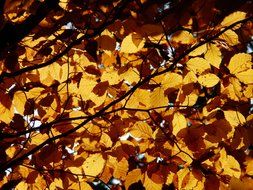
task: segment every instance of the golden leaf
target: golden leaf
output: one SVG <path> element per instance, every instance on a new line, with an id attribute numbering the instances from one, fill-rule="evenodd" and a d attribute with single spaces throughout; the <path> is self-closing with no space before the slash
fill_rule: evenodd
<path id="1" fill-rule="evenodd" d="M 15 188 L 15 190 L 24 190 L 28 189 L 28 184 L 23 181 L 21 181 Z"/>
<path id="2" fill-rule="evenodd" d="M 204 189 L 204 184 L 197 175 L 192 173 L 188 168 L 183 168 L 177 172 L 178 180 L 178 189 L 193 189 L 200 190 Z"/>
<path id="3" fill-rule="evenodd" d="M 253 85 L 248 85 L 244 91 L 243 94 L 246 96 L 244 97 L 251 98 L 253 97 Z"/>
<path id="4" fill-rule="evenodd" d="M 183 80 L 183 78 L 180 74 L 174 73 L 168 72 L 170 73 L 166 73 L 162 79 L 161 77 L 161 81 L 162 87 L 165 91 L 168 88 L 177 88 L 182 84 Z"/>
<path id="5" fill-rule="evenodd" d="M 225 27 L 230 25 L 241 20 L 245 19 L 246 15 L 246 13 L 244 12 L 239 11 L 235 12 L 231 14 L 224 18 L 222 22 L 221 21 L 221 26 Z"/>
<path id="6" fill-rule="evenodd" d="M 200 74 L 204 72 L 205 71 L 211 70 L 210 69 L 210 65 L 207 60 L 206 60 L 202 58 L 196 57 L 197 58 L 192 58 L 186 63 L 187 67 L 190 71 L 192 71 L 196 74 Z"/>
<path id="7" fill-rule="evenodd" d="M 105 133 L 102 133 L 102 135 L 100 139 L 100 143 L 106 147 L 107 148 L 113 147 L 112 146 L 112 141 L 109 135 Z"/>
<path id="8" fill-rule="evenodd" d="M 124 38 L 121 44 L 121 48 L 120 51 L 124 53 L 136 53 L 140 51 L 144 46 L 145 42 L 145 39 L 141 36 L 140 35 L 135 33 L 132 33 L 130 34 Z"/>
<path id="9" fill-rule="evenodd" d="M 147 173 L 147 171 L 144 176 L 144 177 L 143 181 L 144 180 L 143 184 L 146 190 L 161 190 L 163 185 L 162 183 L 157 183 L 155 182 L 150 178 L 149 177 Z"/>
<path id="10" fill-rule="evenodd" d="M 251 62 L 251 55 L 249 54 L 243 53 L 240 53 L 236 54 L 231 58 L 229 63 L 228 68 L 229 69 L 231 74 L 237 74 L 237 73 L 245 71 L 251 68 L 252 63 Z"/>
<path id="11" fill-rule="evenodd" d="M 228 45 L 232 46 L 236 45 L 240 43 L 238 37 L 238 35 L 232 30 L 228 30 L 222 34 L 219 38 L 223 40 L 225 40 Z"/>
<path id="12" fill-rule="evenodd" d="M 5 150 L 7 151 L 5 151 L 9 158 L 13 158 L 17 149 L 17 147 L 13 146 L 9 147 Z"/>
<path id="13" fill-rule="evenodd" d="M 127 173 L 129 168 L 128 167 L 128 160 L 127 162 L 126 158 L 123 157 L 117 164 L 115 167 L 113 174 L 114 177 L 118 179 L 125 180 L 126 176 Z"/>
<path id="14" fill-rule="evenodd" d="M 253 176 L 253 159 L 249 159 L 251 160 L 248 160 L 244 163 L 248 164 L 246 166 L 246 173 L 251 176 Z"/>
<path id="15" fill-rule="evenodd" d="M 238 111 L 228 110 L 229 111 L 224 111 L 224 114 L 225 118 L 231 125 L 232 126 L 236 127 L 245 123 L 246 121 L 245 117 Z"/>
<path id="16" fill-rule="evenodd" d="M 216 161 L 216 169 L 217 169 L 219 173 L 220 171 L 222 175 L 228 175 L 232 177 L 233 176 L 237 178 L 240 178 L 241 172 L 240 164 L 238 162 L 233 156 L 229 155 L 227 155 L 226 151 L 224 148 L 219 152 L 220 156 L 218 164 Z"/>
<path id="17" fill-rule="evenodd" d="M 235 74 L 238 79 L 242 82 L 246 84 L 253 84 L 253 69 L 247 69 L 249 70 L 238 73 Z"/>
<path id="18" fill-rule="evenodd" d="M 105 161 L 102 155 L 102 154 L 97 153 L 95 154 L 91 154 L 84 162 L 82 166 L 82 167 L 84 171 L 85 175 L 94 176 L 96 176 L 100 174 L 103 170 L 105 163 Z"/>
<path id="19" fill-rule="evenodd" d="M 242 96 L 242 87 L 240 82 L 237 78 L 233 77 L 230 77 L 229 80 L 230 84 L 226 87 L 222 93 L 227 94 L 229 98 L 233 99 L 231 100 L 239 101 Z"/>
<path id="20" fill-rule="evenodd" d="M 219 76 L 218 78 L 215 74 L 207 73 L 209 74 L 205 74 L 198 77 L 198 82 L 202 85 L 209 88 L 215 86 L 220 81 Z"/>
<path id="21" fill-rule="evenodd" d="M 49 138 L 47 134 L 45 134 L 37 133 L 36 135 L 32 136 L 31 140 L 31 144 L 38 145 L 39 145 Z"/>
<path id="22" fill-rule="evenodd" d="M 68 188 L 68 189 L 73 190 L 92 190 L 92 187 L 85 181 L 78 181 L 80 182 L 75 182 L 71 184 Z"/>
<path id="23" fill-rule="evenodd" d="M 125 179 L 125 186 L 126 190 L 128 190 L 129 186 L 134 183 L 136 183 L 140 180 L 142 180 L 142 173 L 140 169 L 135 169 L 129 172 L 128 173 Z"/>
<path id="24" fill-rule="evenodd" d="M 204 58 L 205 56 L 205 58 L 208 62 L 209 63 L 213 66 L 217 68 L 221 67 L 220 66 L 221 61 L 222 59 L 221 57 L 222 55 L 220 50 L 216 45 L 212 44 L 208 44 L 207 47 L 207 53 L 206 51 Z"/>
<path id="25" fill-rule="evenodd" d="M 186 119 L 184 115 L 178 112 L 176 112 L 173 117 L 172 123 L 173 129 L 172 133 L 176 136 L 178 132 L 182 129 L 186 128 L 187 127 L 187 123 Z"/>
<path id="26" fill-rule="evenodd" d="M 121 80 L 119 75 L 117 71 L 110 69 L 108 69 L 104 72 L 103 73 L 101 77 L 101 82 L 106 81 L 108 81 L 110 85 L 114 85 L 119 83 Z"/>
<path id="27" fill-rule="evenodd" d="M 120 80 L 124 80 L 123 79 L 127 82 L 128 82 L 132 85 L 134 83 L 136 84 L 140 79 L 140 77 L 138 73 L 138 70 L 135 68 L 129 68 L 128 70 L 120 75 Z"/>
<path id="28" fill-rule="evenodd" d="M 198 56 L 204 53 L 206 53 L 207 49 L 207 45 L 205 44 L 203 45 L 202 45 L 191 52 L 190 51 L 189 56 Z"/>
<path id="29" fill-rule="evenodd" d="M 192 34 L 190 32 L 186 31 L 179 31 L 181 32 L 177 32 L 173 35 L 172 40 L 179 43 L 179 42 L 183 44 L 191 44 L 195 42 L 196 40 Z"/>
<path id="30" fill-rule="evenodd" d="M 27 100 L 27 98 L 25 94 L 26 93 L 22 91 L 18 91 L 16 92 L 15 93 L 13 99 L 13 104 L 18 113 L 23 114 L 25 109 L 25 105 Z"/>
<path id="31" fill-rule="evenodd" d="M 138 122 L 136 122 L 132 128 L 130 132 L 134 137 L 147 139 L 148 138 L 152 138 L 153 134 L 153 132 L 151 128 L 147 123 L 140 121 Z"/>
<path id="32" fill-rule="evenodd" d="M 168 102 L 168 98 L 164 95 L 164 91 L 163 88 L 158 87 L 158 89 L 157 87 L 154 91 L 150 92 L 150 102 L 151 100 L 150 105 L 153 109 L 154 108 L 165 106 L 167 106 L 169 101 Z"/>

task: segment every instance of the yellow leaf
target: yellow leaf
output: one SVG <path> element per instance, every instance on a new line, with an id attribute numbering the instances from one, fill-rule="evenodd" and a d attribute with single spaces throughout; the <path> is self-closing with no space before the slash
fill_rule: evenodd
<path id="1" fill-rule="evenodd" d="M 246 96 L 244 97 L 251 98 L 253 97 L 253 85 L 248 85 L 244 91 L 243 94 Z"/>
<path id="2" fill-rule="evenodd" d="M 249 54 L 243 53 L 239 53 L 235 55 L 230 59 L 230 61 L 228 66 L 228 70 L 229 69 L 231 74 L 237 74 L 237 73 L 245 71 L 251 68 L 252 63 L 251 62 L 251 55 Z"/>
<path id="3" fill-rule="evenodd" d="M 173 128 L 172 133 L 176 136 L 178 132 L 182 129 L 186 128 L 187 127 L 187 123 L 186 119 L 184 115 L 178 112 L 176 112 L 173 117 L 172 124 Z"/>
<path id="4" fill-rule="evenodd" d="M 122 42 L 120 51 L 124 53 L 136 53 L 140 51 L 144 46 L 145 42 L 145 39 L 141 36 L 140 35 L 135 33 L 132 33 L 130 34 L 124 38 Z"/>
<path id="5" fill-rule="evenodd" d="M 196 174 L 195 175 L 187 168 L 183 168 L 177 172 L 178 180 L 178 189 L 186 189 L 188 190 L 193 189 L 200 190 L 204 189 L 204 184 Z"/>
<path id="6" fill-rule="evenodd" d="M 21 181 L 15 188 L 15 190 L 24 190 L 28 189 L 28 184 L 23 181 Z"/>
<path id="7" fill-rule="evenodd" d="M 8 157 L 13 158 L 17 149 L 17 147 L 13 146 L 10 147 L 5 150 L 7 151 L 5 151 L 8 156 Z"/>
<path id="8" fill-rule="evenodd" d="M 203 45 L 202 45 L 191 52 L 190 51 L 189 56 L 198 56 L 204 53 L 206 53 L 207 49 L 207 45 L 205 44 Z"/>
<path id="9" fill-rule="evenodd" d="M 130 132 L 134 137 L 147 139 L 148 138 L 152 138 L 153 134 L 153 132 L 151 128 L 147 123 L 140 121 L 138 122 L 136 122 L 132 128 Z"/>
<path id="10" fill-rule="evenodd" d="M 128 190 L 129 186 L 134 183 L 136 183 L 140 180 L 142 180 L 142 173 L 140 169 L 135 169 L 129 172 L 128 173 L 125 180 L 125 186 L 126 190 Z"/>
<path id="11" fill-rule="evenodd" d="M 162 87 L 165 91 L 168 88 L 177 88 L 181 85 L 183 81 L 183 77 L 180 75 L 176 73 L 174 73 L 168 72 L 170 73 L 166 73 L 162 79 L 161 83 L 162 85 Z"/>
<path id="12" fill-rule="evenodd" d="M 231 100 L 239 101 L 241 99 L 242 95 L 242 87 L 240 82 L 237 78 L 233 77 L 230 77 L 229 80 L 230 83 L 225 89 L 222 93 L 227 94 L 229 98 L 233 99 Z"/>
<path id="13" fill-rule="evenodd" d="M 47 134 L 44 134 L 38 133 L 32 137 L 31 140 L 31 144 L 38 145 L 39 145 L 49 138 Z"/>
<path id="14" fill-rule="evenodd" d="M 245 19 L 246 15 L 246 13 L 244 12 L 239 11 L 235 12 L 231 14 L 224 18 L 225 19 L 221 22 L 221 26 L 225 27 L 230 25 L 238 21 Z"/>
<path id="15" fill-rule="evenodd" d="M 114 177 L 118 179 L 125 180 L 126 176 L 127 173 L 129 168 L 128 167 L 128 160 L 127 162 L 126 158 L 123 157 L 120 161 L 121 162 L 118 162 L 114 170 L 113 175 Z"/>
<path id="16" fill-rule="evenodd" d="M 127 103 L 127 107 L 132 108 L 141 108 L 139 107 L 149 108 L 150 106 L 150 92 L 146 90 L 141 89 L 137 89 L 134 93 L 130 98 L 128 102 Z"/>
<path id="17" fill-rule="evenodd" d="M 155 91 L 150 92 L 150 102 L 151 100 L 150 105 L 153 109 L 154 108 L 165 106 L 167 106 L 169 101 L 168 102 L 168 98 L 164 95 L 164 89 L 159 87 L 154 90 Z"/>
<path id="18" fill-rule="evenodd" d="M 253 176 L 253 159 L 249 160 L 248 160 L 244 163 L 248 164 L 246 166 L 246 173 L 251 176 Z"/>
<path id="19" fill-rule="evenodd" d="M 146 171 L 144 178 L 144 182 L 143 184 L 146 190 L 161 190 L 163 185 L 162 183 L 158 183 L 149 178 L 148 174 L 147 173 Z"/>
<path id="20" fill-rule="evenodd" d="M 249 69 L 249 70 L 235 74 L 238 79 L 242 82 L 246 84 L 253 84 L 253 69 Z"/>
<path id="21" fill-rule="evenodd" d="M 24 112 L 25 106 L 27 99 L 26 94 L 25 96 L 25 92 L 20 91 L 16 91 L 18 92 L 15 92 L 13 99 L 13 103 L 18 113 L 23 114 Z"/>
<path id="22" fill-rule="evenodd" d="M 110 85 L 114 85 L 119 83 L 121 80 L 119 75 L 117 71 L 109 69 L 108 69 L 104 72 L 103 73 L 101 77 L 101 82 L 108 81 Z"/>
<path id="23" fill-rule="evenodd" d="M 179 42 L 183 44 L 191 44 L 195 42 L 196 40 L 192 34 L 190 32 L 186 31 L 179 31 L 181 32 L 177 32 L 173 35 L 172 40 L 176 42 Z"/>
<path id="24" fill-rule="evenodd" d="M 208 62 L 209 63 L 213 66 L 217 68 L 221 67 L 220 66 L 221 60 L 222 60 L 221 55 L 222 55 L 220 50 L 216 45 L 212 44 L 208 44 L 207 49 L 207 53 L 206 51 L 204 58 L 205 56 L 205 58 Z"/>
<path id="25" fill-rule="evenodd" d="M 198 95 L 195 93 L 194 92 L 190 93 L 188 96 L 187 94 L 183 103 L 180 103 L 180 105 L 185 106 L 193 106 L 196 102 L 198 98 Z"/>
<path id="26" fill-rule="evenodd" d="M 61 79 L 62 67 L 57 63 L 53 63 L 55 64 L 50 64 L 47 69 L 48 69 L 48 75 L 49 73 L 51 77 L 55 80 L 56 80 L 60 81 Z"/>
<path id="27" fill-rule="evenodd" d="M 78 181 L 80 182 L 75 182 L 71 184 L 68 188 L 70 190 L 92 190 L 92 187 L 85 181 Z"/>
<path id="28" fill-rule="evenodd" d="M 127 82 L 128 82 L 132 85 L 134 83 L 136 84 L 140 79 L 140 77 L 136 68 L 129 68 L 128 70 L 120 75 L 120 80 L 124 80 L 123 79 Z"/>
<path id="29" fill-rule="evenodd" d="M 210 65 L 207 60 L 206 60 L 202 58 L 196 57 L 197 58 L 192 58 L 186 63 L 187 67 L 190 71 L 192 71 L 196 74 L 200 74 L 204 72 L 205 71 L 210 70 Z"/>
<path id="30" fill-rule="evenodd" d="M 236 127 L 236 126 L 244 124 L 246 121 L 245 117 L 239 112 L 238 111 L 228 110 L 229 111 L 224 111 L 224 114 L 225 118 L 231 125 L 232 126 Z"/>
<path id="31" fill-rule="evenodd" d="M 4 104 L 0 102 L 0 116 L 1 114 L 0 121 L 6 122 L 4 123 L 9 124 L 11 122 L 14 115 L 14 108 L 12 104 L 11 104 L 9 108 L 4 105 L 2 105 Z M 1 97 L 1 94 L 0 97 L 2 98 L 4 97 Z M 5 100 L 8 101 L 10 100 Z"/>
<path id="32" fill-rule="evenodd" d="M 102 135 L 100 139 L 100 143 L 102 144 L 107 148 L 112 147 L 112 143 L 111 139 L 109 135 L 105 133 L 102 133 Z"/>
<path id="33" fill-rule="evenodd" d="M 84 162 L 82 166 L 82 167 L 84 171 L 85 175 L 96 176 L 100 174 L 103 170 L 105 163 L 105 161 L 102 155 L 98 153 L 94 154 L 91 154 Z"/>
<path id="34" fill-rule="evenodd" d="M 196 74 L 192 71 L 189 71 L 185 76 L 183 80 L 183 83 L 186 84 L 193 83 L 197 82 L 197 78 Z"/>
<path id="35" fill-rule="evenodd" d="M 232 30 L 228 30 L 222 34 L 219 38 L 225 40 L 228 45 L 232 46 L 236 45 L 240 43 L 238 37 L 238 35 Z"/>
<path id="36" fill-rule="evenodd" d="M 216 163 L 216 167 L 218 170 L 218 172 L 223 172 L 220 174 L 224 175 L 228 175 L 232 177 L 240 178 L 241 172 L 240 164 L 238 162 L 233 156 L 229 155 L 227 155 L 226 150 L 223 148 L 220 152 L 219 164 Z"/>
<path id="37" fill-rule="evenodd" d="M 219 76 L 218 78 L 215 74 L 207 73 L 209 74 L 202 75 L 198 77 L 198 82 L 202 85 L 209 88 L 215 86 L 217 83 L 218 85 L 219 80 Z"/>

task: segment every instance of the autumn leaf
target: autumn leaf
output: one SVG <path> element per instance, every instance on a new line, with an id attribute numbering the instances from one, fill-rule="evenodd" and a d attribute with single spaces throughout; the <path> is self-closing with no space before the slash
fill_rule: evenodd
<path id="1" fill-rule="evenodd" d="M 209 88 L 214 86 L 218 84 L 220 80 L 219 77 L 218 78 L 215 74 L 209 73 L 208 74 L 200 75 L 198 78 L 198 82 L 202 85 Z"/>
<path id="2" fill-rule="evenodd" d="M 238 35 L 232 30 L 227 30 L 227 31 L 223 33 L 220 37 L 220 39 L 224 40 L 227 44 L 231 46 L 235 46 L 235 45 L 239 44 L 239 42 Z"/>
<path id="3" fill-rule="evenodd" d="M 144 139 L 148 138 L 152 138 L 153 134 L 153 132 L 151 128 L 147 123 L 143 122 L 140 121 L 140 122 L 135 123 L 130 132 L 134 137 L 140 138 L 144 138 Z"/>
<path id="4" fill-rule="evenodd" d="M 238 73 L 246 71 L 251 68 L 252 63 L 251 62 L 251 55 L 244 53 L 239 53 L 235 55 L 230 59 L 230 61 L 228 65 L 228 69 L 229 69 L 231 74 L 233 74 L 237 75 Z"/>
<path id="5" fill-rule="evenodd" d="M 192 71 L 197 74 L 200 74 L 206 71 L 210 70 L 210 66 L 208 62 L 204 59 L 202 58 L 198 58 L 199 57 L 195 58 L 191 58 L 186 64 L 189 70 Z"/>
<path id="6" fill-rule="evenodd" d="M 240 112 L 231 110 L 226 110 L 228 111 L 224 111 L 224 114 L 225 118 L 231 125 L 232 126 L 236 127 L 245 123 L 246 122 L 245 118 Z"/>
<path id="7" fill-rule="evenodd" d="M 204 57 L 205 57 L 205 58 L 208 62 L 209 63 L 213 66 L 217 68 L 221 67 L 220 66 L 220 64 L 222 59 L 221 55 L 222 56 L 220 49 L 215 45 L 213 44 L 208 44 L 207 46 L 207 50 Z"/>
<path id="8" fill-rule="evenodd" d="M 127 190 L 128 190 L 130 185 L 136 183 L 140 180 L 142 180 L 142 173 L 140 169 L 135 169 L 129 172 L 128 173 L 125 180 L 125 186 Z"/>
<path id="9" fill-rule="evenodd" d="M 102 155 L 102 154 L 97 153 L 95 154 L 91 154 L 84 162 L 82 166 L 83 170 L 85 174 L 86 175 L 90 176 L 94 176 L 94 177 L 100 174 L 103 170 L 105 163 L 105 161 Z"/>
<path id="10" fill-rule="evenodd" d="M 145 43 L 145 39 L 143 39 L 141 35 L 134 33 L 132 33 L 130 34 L 124 38 L 121 44 L 121 48 L 120 51 L 124 53 L 135 53 L 139 51 L 143 48 Z"/>
<path id="11" fill-rule="evenodd" d="M 176 135 L 183 129 L 187 127 L 187 123 L 186 119 L 183 114 L 179 113 L 180 112 L 176 112 L 173 117 L 172 123 L 173 129 L 173 134 Z"/>
<path id="12" fill-rule="evenodd" d="M 221 26 L 225 27 L 230 25 L 234 23 L 244 19 L 246 17 L 246 13 L 244 12 L 238 11 L 233 13 L 232 13 L 226 17 L 224 19 L 221 23 Z"/>
<path id="13" fill-rule="evenodd" d="M 218 162 L 220 163 L 216 163 L 216 168 L 220 171 L 222 175 L 228 175 L 232 177 L 240 178 L 241 173 L 241 169 L 239 164 L 237 160 L 232 156 L 231 155 L 227 155 L 226 150 L 224 148 L 219 152 L 220 156 Z"/>

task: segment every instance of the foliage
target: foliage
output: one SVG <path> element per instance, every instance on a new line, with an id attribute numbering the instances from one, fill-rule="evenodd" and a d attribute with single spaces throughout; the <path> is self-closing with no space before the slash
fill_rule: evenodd
<path id="1" fill-rule="evenodd" d="M 198 0 L 163 0 L 157 1 L 147 0 L 4 0 L 0 4 L 0 114 L 0 188 L 21 190 L 28 189 L 144 189 L 149 190 L 172 189 L 250 189 L 253 183 L 253 161 L 252 157 L 253 133 L 253 118 L 252 109 L 253 87 L 252 50 L 252 1 Z"/>

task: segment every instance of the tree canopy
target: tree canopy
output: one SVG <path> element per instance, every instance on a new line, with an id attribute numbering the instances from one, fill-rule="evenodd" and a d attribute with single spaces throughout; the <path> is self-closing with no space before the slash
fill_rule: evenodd
<path id="1" fill-rule="evenodd" d="M 132 190 L 141 189 L 151 190 L 188 189 L 251 189 L 253 184 L 253 77 L 252 59 L 253 45 L 253 1 L 237 0 L 97 0 L 0 0 L 0 171 L 0 189 L 32 190 L 57 189 L 81 190 L 104 189 Z"/>

